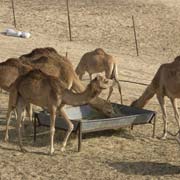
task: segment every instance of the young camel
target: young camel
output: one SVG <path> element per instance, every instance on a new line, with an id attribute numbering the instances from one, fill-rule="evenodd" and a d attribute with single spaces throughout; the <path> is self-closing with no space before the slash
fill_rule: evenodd
<path id="1" fill-rule="evenodd" d="M 20 56 L 20 58 L 23 63 L 30 64 L 33 68 L 35 67 L 40 69 L 47 74 L 57 77 L 66 84 L 67 88 L 72 90 L 78 93 L 84 91 L 85 89 L 84 85 L 82 83 L 74 70 L 71 62 L 66 58 L 58 54 L 56 50 L 55 49 L 50 47 L 45 47 L 47 48 L 37 48 L 33 50 L 30 53 Z M 96 97 L 90 102 L 89 103 L 92 107 L 99 111 L 103 112 L 107 117 L 111 117 L 114 115 L 114 111 L 112 107 L 111 103 L 99 97 Z"/>
<path id="2" fill-rule="evenodd" d="M 76 94 L 67 89 L 65 84 L 57 78 L 47 75 L 39 70 L 33 70 L 25 75 L 18 78 L 11 88 L 10 98 L 9 102 L 11 110 L 16 107 L 18 115 L 17 125 L 19 144 L 21 151 L 25 151 L 22 144 L 21 133 L 21 124 L 22 114 L 24 110 L 27 103 L 31 103 L 41 107 L 47 107 L 50 113 L 50 117 L 51 121 L 50 126 L 50 154 L 54 154 L 54 145 L 53 145 L 55 130 L 55 126 L 56 112 L 58 109 L 61 115 L 65 120 L 68 125 L 68 130 L 65 136 L 61 150 L 64 151 L 69 136 L 73 129 L 73 125 L 67 116 L 63 108 L 65 104 L 72 105 L 76 106 L 86 104 L 91 100 L 100 94 L 102 90 L 108 88 L 112 83 L 108 80 L 102 77 L 103 76 L 98 76 L 90 82 L 90 83 L 87 87 L 84 92 Z"/>
<path id="3" fill-rule="evenodd" d="M 162 138 L 165 139 L 167 136 L 167 117 L 165 104 L 164 97 L 167 96 L 170 100 L 171 101 L 177 123 L 178 124 L 179 132 L 176 137 L 180 144 L 180 126 L 179 115 L 177 106 L 176 102 L 176 98 L 180 98 L 180 56 L 179 56 L 175 58 L 175 59 L 172 63 L 162 64 L 156 73 L 150 84 L 139 98 L 132 103 L 131 106 L 137 107 L 141 108 L 145 106 L 152 97 L 156 94 L 158 100 L 161 107 L 162 112 L 162 116 L 164 123 L 164 129 Z"/>
<path id="4" fill-rule="evenodd" d="M 90 76 L 90 80 L 92 80 L 92 74 L 97 73 L 104 72 L 105 70 L 105 74 L 106 78 L 111 79 L 113 79 L 116 85 L 117 83 L 119 92 L 120 95 L 121 103 L 123 103 L 122 97 L 121 88 L 118 78 L 117 63 L 114 58 L 110 55 L 107 54 L 103 49 L 99 48 L 98 48 L 93 51 L 85 53 L 82 57 L 80 61 L 75 70 L 80 79 L 82 80 L 82 76 L 86 73 L 84 72 L 88 72 L 89 76 Z M 108 101 L 113 91 L 113 87 L 114 86 L 110 87 L 109 94 L 107 98 Z"/>

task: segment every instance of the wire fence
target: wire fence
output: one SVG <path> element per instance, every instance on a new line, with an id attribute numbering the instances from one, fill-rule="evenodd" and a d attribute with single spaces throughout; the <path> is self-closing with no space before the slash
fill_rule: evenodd
<path id="1" fill-rule="evenodd" d="M 95 44 L 100 47 L 109 48 L 114 47 L 122 53 L 132 55 L 136 55 L 136 49 L 134 40 L 132 16 L 134 17 L 137 33 L 137 40 L 139 48 L 139 55 L 147 55 L 164 56 L 168 58 L 175 57 L 179 52 L 180 36 L 179 27 L 180 21 L 177 13 L 173 9 L 160 4 L 154 4 L 139 2 L 133 2 L 129 0 L 75 0 L 77 1 L 69 0 L 69 15 L 71 22 L 72 40 Z M 29 1 L 17 0 L 1 0 L 4 6 L 8 6 L 7 11 L 2 13 L 2 19 L 6 22 L 13 22 L 13 18 L 8 15 L 12 13 L 12 7 L 11 2 L 14 1 L 14 5 L 16 18 L 17 29 L 25 29 L 34 33 L 42 33 L 52 38 L 60 39 L 62 41 L 69 41 L 67 7 L 67 0 L 33 0 Z"/>

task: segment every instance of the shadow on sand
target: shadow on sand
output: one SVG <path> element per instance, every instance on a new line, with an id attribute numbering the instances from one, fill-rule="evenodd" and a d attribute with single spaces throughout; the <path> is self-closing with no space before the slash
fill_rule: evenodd
<path id="1" fill-rule="evenodd" d="M 180 166 L 178 166 L 172 165 L 168 163 L 164 163 L 152 162 L 138 161 L 140 162 L 119 162 L 109 163 L 109 166 L 113 167 L 115 169 L 119 172 L 121 172 L 130 175 L 145 175 L 158 176 L 167 175 L 180 174 Z"/>

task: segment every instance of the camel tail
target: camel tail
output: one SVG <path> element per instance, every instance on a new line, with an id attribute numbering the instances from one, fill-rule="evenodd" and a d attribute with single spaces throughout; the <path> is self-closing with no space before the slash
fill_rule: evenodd
<path id="1" fill-rule="evenodd" d="M 112 70 L 110 79 L 113 79 L 118 80 L 118 75 L 117 64 L 114 64 Z"/>

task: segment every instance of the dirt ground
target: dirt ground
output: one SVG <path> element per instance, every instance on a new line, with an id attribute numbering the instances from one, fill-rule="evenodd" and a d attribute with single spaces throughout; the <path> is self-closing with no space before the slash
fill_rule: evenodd
<path id="1" fill-rule="evenodd" d="M 119 66 L 118 70 L 120 79 L 145 83 L 149 83 L 160 65 L 160 64 L 172 61 L 179 54 L 180 40 L 180 10 L 179 12 L 180 4 L 179 0 L 95 0 L 78 0 L 74 1 L 70 0 L 70 12 L 72 28 L 72 35 L 73 41 L 69 42 L 65 0 L 33 0 L 29 1 L 17 0 L 15 4 L 17 27 L 18 30 L 27 31 L 31 33 L 32 37 L 28 39 L 10 37 L 0 34 L 0 61 L 4 61 L 10 57 L 17 57 L 25 53 L 30 52 L 33 48 L 51 46 L 57 49 L 60 54 L 65 55 L 67 50 L 68 56 L 75 67 L 84 53 L 100 47 L 112 55 L 118 60 Z M 79 154 L 77 151 L 77 140 L 73 134 L 68 143 L 66 152 L 61 153 L 60 149 L 63 135 L 62 131 L 56 131 L 55 146 L 55 155 L 51 156 L 47 155 L 49 148 L 49 134 L 39 135 L 36 143 L 33 143 L 32 132 L 32 127 L 28 126 L 24 135 L 23 141 L 29 152 L 24 154 L 19 151 L 17 144 L 17 137 L 15 129 L 15 122 L 11 121 L 10 140 L 7 144 L 3 142 L 5 126 L 5 117 L 7 109 L 8 94 L 0 93 L 0 179 L 4 180 L 7 179 L 31 179 L 76 179 L 80 180 L 89 179 L 135 180 L 162 179 L 180 179 L 180 147 L 174 139 L 170 135 L 166 141 L 158 138 L 162 133 L 163 125 L 160 108 L 154 96 L 145 108 L 156 111 L 157 113 L 157 123 L 156 134 L 157 138 L 151 138 L 152 133 L 152 129 L 151 125 L 146 125 L 136 126 L 131 135 L 128 129 L 115 130 L 89 134 L 84 136 L 83 143 L 83 149 Z M 11 0 L 0 0 L 0 32 L 4 32 L 6 28 L 13 28 L 13 22 L 11 4 Z M 128 105 L 134 100 L 141 95 L 146 86 L 121 82 L 123 93 L 124 104 Z M 167 100 L 168 120 L 168 128 L 174 134 L 177 130 L 177 126 L 169 100 Z M 132 14 L 135 19 L 139 49 L 139 57 L 136 56 L 132 25 Z M 117 88 L 111 97 L 112 102 L 120 102 Z M 101 94 L 102 98 L 107 96 L 107 90 Z M 41 132 L 48 131 L 48 128 L 39 128 Z M 88 76 L 83 77 L 86 85 Z"/>

